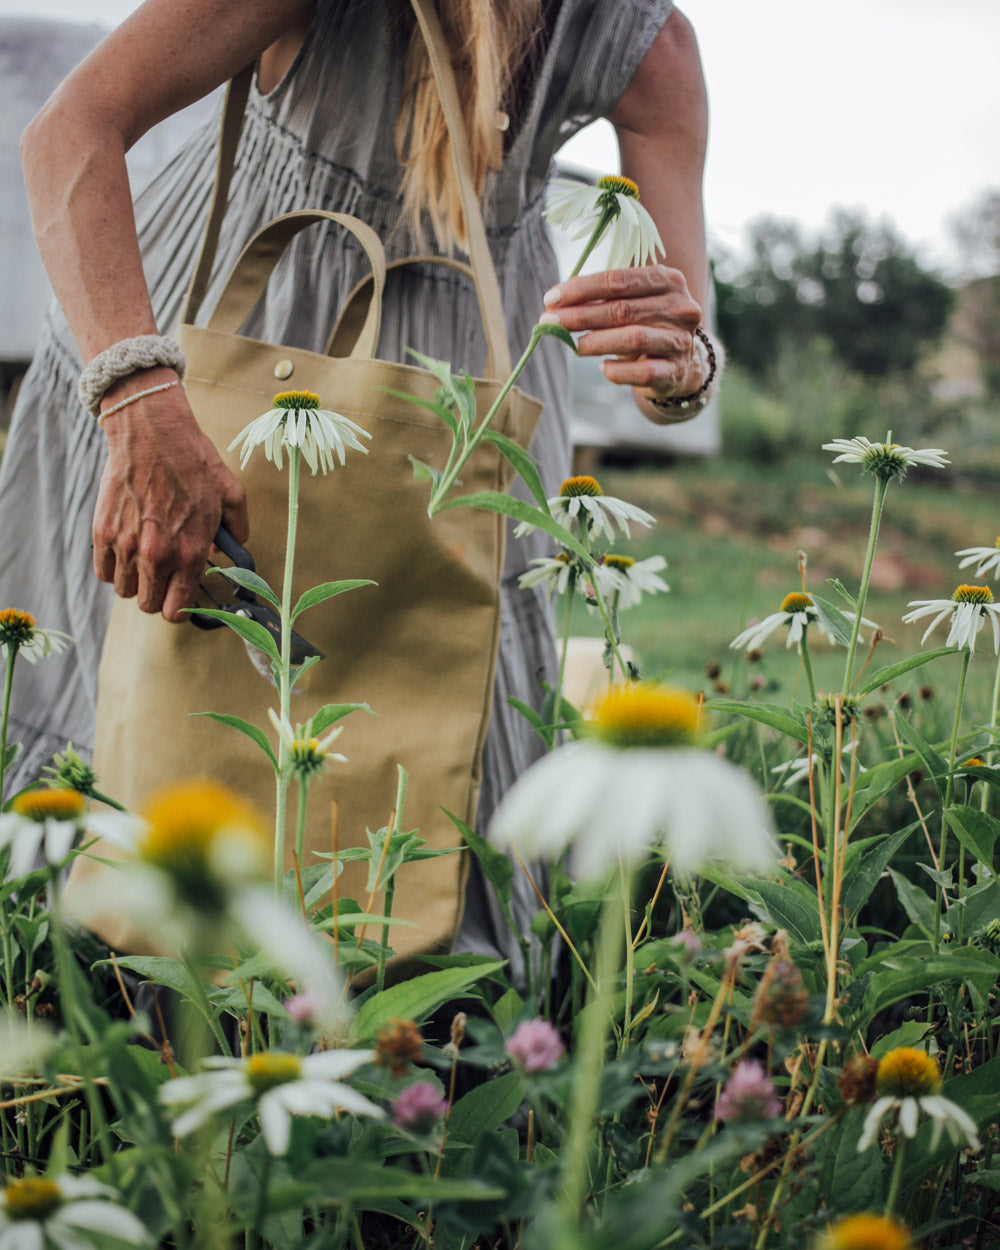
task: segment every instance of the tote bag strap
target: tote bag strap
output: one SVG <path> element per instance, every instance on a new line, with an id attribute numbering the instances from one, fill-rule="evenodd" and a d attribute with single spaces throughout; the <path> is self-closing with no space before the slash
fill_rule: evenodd
<path id="1" fill-rule="evenodd" d="M 450 59 L 437 16 L 430 0 L 410 0 L 425 43 L 448 130 L 468 238 L 469 255 L 484 324 L 488 349 L 496 378 L 507 378 L 511 370 L 511 357 L 497 278 L 488 245 L 480 205 L 474 189 L 469 148 Z M 183 324 L 194 323 L 209 284 L 226 207 L 241 127 L 254 70 L 251 64 L 234 77 L 228 86 L 220 132 L 211 205 L 196 266 L 184 301 L 180 319 Z"/>

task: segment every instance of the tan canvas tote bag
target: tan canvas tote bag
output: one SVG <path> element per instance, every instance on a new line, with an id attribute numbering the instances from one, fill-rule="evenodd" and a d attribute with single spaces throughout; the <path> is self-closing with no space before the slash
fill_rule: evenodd
<path id="1" fill-rule="evenodd" d="M 471 824 L 475 819 L 482 749 L 489 718 L 499 625 L 498 587 L 503 557 L 504 520 L 493 513 L 457 508 L 427 519 L 428 485 L 414 479 L 409 456 L 443 467 L 451 435 L 435 415 L 386 393 L 397 389 L 430 400 L 438 384 L 424 369 L 375 360 L 385 268 L 382 244 L 366 225 L 341 214 L 293 213 L 268 225 L 247 245 L 206 328 L 192 325 L 210 271 L 236 142 L 232 119 L 221 142 L 215 208 L 178 336 L 188 361 L 185 387 L 198 420 L 247 488 L 251 523 L 250 547 L 260 574 L 280 589 L 286 532 L 287 478 L 257 451 L 243 473 L 228 445 L 248 422 L 271 407 L 276 390 L 315 390 L 323 402 L 371 431 L 370 454 L 348 453 L 348 464 L 325 477 L 302 473 L 294 595 L 325 580 L 371 577 L 378 584 L 346 593 L 305 613 L 296 627 L 326 655 L 298 684 L 291 717 L 300 722 L 325 703 L 368 702 L 376 715 L 354 713 L 337 745 L 349 762 L 332 765 L 311 785 L 305 863 L 318 862 L 310 852 L 332 850 L 332 805 L 337 804 L 340 847 L 368 845 L 366 831 L 386 824 L 394 805 L 398 762 L 410 775 L 403 823 L 437 849 L 460 845 L 444 807 Z M 208 774 L 253 800 L 266 816 L 274 812 L 274 777 L 265 757 L 242 734 L 192 713 L 231 713 L 269 731 L 268 708 L 277 706 L 277 691 L 251 667 L 242 641 L 227 629 L 209 633 L 141 613 L 132 599 L 115 601 L 101 663 L 95 765 L 105 790 L 136 810 L 155 787 Z M 334 220 L 357 236 L 372 262 L 372 279 L 345 310 L 332 350 L 358 334 L 349 356 L 330 356 L 250 340 L 237 333 L 294 233 L 318 220 Z M 414 0 L 444 105 L 463 193 L 472 265 L 486 330 L 491 380 L 476 381 L 477 410 L 485 412 L 510 370 L 510 358 L 496 280 L 472 183 L 455 88 L 435 16 L 424 0 Z M 415 923 L 392 931 L 396 953 L 409 956 L 448 948 L 460 920 L 468 852 L 408 865 L 396 882 L 394 914 Z M 506 488 L 509 474 L 494 447 L 484 447 L 463 473 L 462 493 Z M 538 403 L 514 391 L 495 427 L 526 447 L 541 411 Z M 136 951 L 155 948 L 155 934 L 138 933 L 118 916 L 101 916 L 93 925 L 112 947 Z M 342 874 L 340 894 L 364 899 L 365 865 L 353 864 Z M 228 113 L 241 117 L 240 84 L 233 84 Z M 294 845 L 294 785 L 287 845 Z M 109 870 L 81 860 L 80 874 Z"/>

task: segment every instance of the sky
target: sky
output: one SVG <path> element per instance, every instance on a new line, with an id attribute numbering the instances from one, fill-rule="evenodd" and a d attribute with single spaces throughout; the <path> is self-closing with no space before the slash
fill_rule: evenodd
<path id="1" fill-rule="evenodd" d="M 949 216 L 973 203 L 987 189 L 1000 187 L 1000 0 L 839 0 L 834 4 L 803 0 L 680 0 L 698 35 L 710 95 L 711 129 L 705 192 L 710 235 L 717 244 L 737 249 L 748 221 L 765 214 L 797 220 L 810 230 L 819 230 L 833 205 L 862 208 L 873 219 L 889 219 L 928 262 L 948 266 L 954 262 L 947 226 Z M 136 6 L 129 0 L 0 0 L 0 16 L 24 13 L 114 24 Z M 613 132 L 600 122 L 562 149 L 566 158 L 605 173 L 617 160 Z"/>

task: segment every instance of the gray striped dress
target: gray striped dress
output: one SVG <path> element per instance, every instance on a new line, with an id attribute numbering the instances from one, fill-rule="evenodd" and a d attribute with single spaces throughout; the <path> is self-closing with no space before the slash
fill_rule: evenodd
<path id="1" fill-rule="evenodd" d="M 67 631 L 77 642 L 65 655 L 18 669 L 12 707 L 12 738 L 25 744 L 14 783 L 30 780 L 69 740 L 86 755 L 93 741 L 98 661 L 113 590 L 93 578 L 90 528 L 104 453 L 103 434 L 76 402 L 75 386 L 81 363 L 61 311 L 53 307 L 20 394 L 0 475 L 0 605 L 30 610 L 41 626 Z M 210 309 L 244 241 L 268 219 L 294 209 L 312 207 L 356 214 L 384 239 L 389 260 L 420 250 L 399 223 L 399 172 L 392 135 L 402 78 L 384 0 L 321 0 L 304 46 L 282 82 L 267 95 L 251 91 L 211 288 L 202 311 Z M 672 8 L 672 0 L 561 0 L 502 169 L 490 175 L 483 199 L 485 220 L 515 358 L 526 343 L 547 289 L 559 276 L 541 213 L 553 154 L 578 128 L 611 111 Z M 508 544 L 494 707 L 484 760 L 479 822 L 483 827 L 504 789 L 538 756 L 542 745 L 507 701 L 510 695 L 537 705 L 553 659 L 552 629 L 543 596 L 517 588 L 517 574 L 549 544 L 538 534 Z M 136 217 L 154 309 L 164 331 L 175 323 L 208 207 L 217 127 L 210 122 L 193 136 L 137 198 Z M 321 351 L 337 311 L 367 265 L 352 237 L 324 223 L 296 238 L 246 329 L 255 337 Z M 465 278 L 439 266 L 408 267 L 389 278 L 378 356 L 402 361 L 409 346 L 479 376 L 486 351 L 474 292 Z M 546 405 L 533 450 L 549 493 L 554 493 L 568 466 L 566 355 L 563 346 L 548 338 L 535 353 L 519 384 Z M 474 873 L 458 946 L 512 954 L 512 944 L 481 880 Z M 526 927 L 535 903 L 523 882 L 516 913 Z"/>

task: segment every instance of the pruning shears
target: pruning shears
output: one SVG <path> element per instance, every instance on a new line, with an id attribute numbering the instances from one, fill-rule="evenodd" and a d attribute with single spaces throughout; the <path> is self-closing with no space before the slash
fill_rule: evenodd
<path id="1" fill-rule="evenodd" d="M 202 582 L 200 590 L 216 610 L 229 613 L 253 620 L 265 628 L 280 648 L 281 638 L 280 616 L 273 606 L 260 600 L 255 591 L 224 578 L 232 593 L 232 601 L 222 603 Z M 235 540 L 224 526 L 220 526 L 214 538 L 215 547 L 231 561 L 234 566 L 252 573 L 256 572 L 255 563 L 249 551 Z M 324 653 L 292 629 L 290 643 L 290 663 L 297 667 L 312 657 L 323 658 Z M 203 630 L 214 630 L 223 626 L 225 622 L 219 618 L 206 616 L 194 611 L 190 617 L 192 624 Z M 209 565 L 214 568 L 220 567 L 209 560 Z"/>

